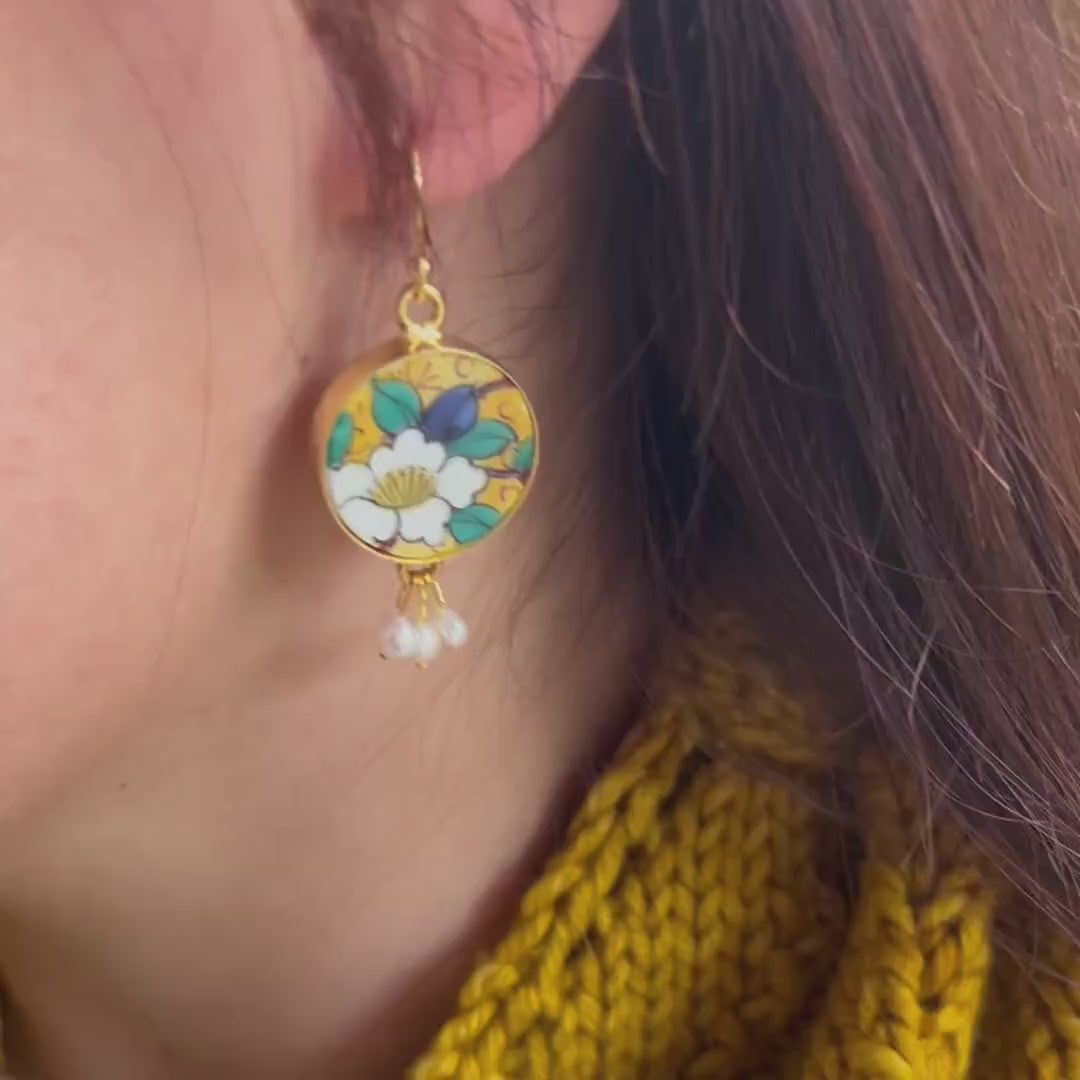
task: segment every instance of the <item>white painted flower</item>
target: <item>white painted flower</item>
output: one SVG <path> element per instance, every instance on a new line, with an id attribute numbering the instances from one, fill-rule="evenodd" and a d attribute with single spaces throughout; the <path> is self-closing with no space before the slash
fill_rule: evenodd
<path id="1" fill-rule="evenodd" d="M 441 546 L 452 510 L 469 507 L 488 482 L 487 473 L 462 457 L 448 457 L 444 445 L 427 441 L 420 430 L 411 428 L 399 433 L 391 447 L 381 447 L 372 454 L 368 464 L 351 464 L 330 472 L 331 494 L 344 524 L 355 536 L 372 545 L 388 545 L 399 539 L 410 542 L 422 542 L 433 548 Z"/>

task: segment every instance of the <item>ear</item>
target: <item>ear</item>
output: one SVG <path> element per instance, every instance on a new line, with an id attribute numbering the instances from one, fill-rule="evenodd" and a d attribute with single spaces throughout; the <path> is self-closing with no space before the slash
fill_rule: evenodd
<path id="1" fill-rule="evenodd" d="M 620 0 L 416 0 L 398 7 L 397 43 L 418 122 L 418 149 L 424 168 L 426 197 L 434 205 L 458 202 L 494 183 L 539 141 L 552 117 L 610 27 Z"/>

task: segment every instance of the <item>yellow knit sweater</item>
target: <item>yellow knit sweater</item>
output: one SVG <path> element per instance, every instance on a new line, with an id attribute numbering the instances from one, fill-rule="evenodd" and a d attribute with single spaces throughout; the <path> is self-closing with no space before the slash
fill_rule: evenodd
<path id="1" fill-rule="evenodd" d="M 1064 939 L 1045 933 L 1023 963 L 993 943 L 995 921 L 1006 894 L 971 850 L 945 826 L 928 827 L 893 776 L 866 755 L 845 761 L 848 749 L 805 695 L 794 697 L 739 623 L 727 620 L 712 641 L 693 650 L 671 696 L 659 705 L 586 798 L 561 852 L 525 897 L 516 923 L 492 956 L 480 963 L 460 995 L 459 1009 L 412 1071 L 413 1080 L 755 1078 L 886 1080 L 1080 1078 L 1080 960 Z"/>

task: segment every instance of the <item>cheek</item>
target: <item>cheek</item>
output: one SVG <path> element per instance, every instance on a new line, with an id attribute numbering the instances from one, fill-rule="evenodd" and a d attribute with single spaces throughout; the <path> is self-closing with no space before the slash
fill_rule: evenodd
<path id="1" fill-rule="evenodd" d="M 208 359 L 198 240 L 183 184 L 146 102 L 81 4 L 46 19 L 40 5 L 14 5 L 0 38 L 0 121 L 6 144 L 0 175 L 0 532 L 0 733 L 4 749 L 4 791 L 32 786 L 40 769 L 55 761 L 56 748 L 90 734 L 87 720 L 122 702 L 149 673 L 162 646 L 182 555 L 177 542 L 196 502 L 191 463 L 196 460 Z"/>
<path id="2" fill-rule="evenodd" d="M 214 528 L 213 509 L 205 505 L 215 425 L 228 426 L 233 382 L 253 379 L 243 357 L 280 354 L 280 336 L 255 327 L 280 327 L 282 302 L 293 286 L 275 277 L 275 262 L 294 237 L 288 229 L 295 206 L 264 186 L 254 190 L 222 159 L 220 139 L 206 137 L 209 125 L 237 114 L 248 128 L 231 144 L 237 159 L 264 165 L 270 175 L 295 175 L 295 161 L 273 161 L 273 146 L 292 156 L 297 146 L 250 123 L 251 78 L 232 61 L 233 101 L 216 69 L 198 68 L 220 108 L 212 116 L 183 50 L 211 42 L 226 51 L 232 38 L 210 16 L 215 5 L 192 0 L 170 24 L 150 3 L 53 1 L 1 6 L 0 18 L 0 388 L 0 815 L 143 706 L 166 656 L 190 574 L 193 543 L 201 527 Z M 282 217 L 280 247 L 271 229 L 255 244 L 252 214 Z M 250 33 L 245 44 L 253 57 L 266 55 Z"/>
<path id="3" fill-rule="evenodd" d="M 171 364 L 167 351 L 132 356 L 116 325 L 85 319 L 71 342 L 55 340 L 47 329 L 35 343 L 3 350 L 0 377 L 7 391 L 0 415 L 0 728 L 5 764 L 22 784 L 32 785 L 38 766 L 55 761 L 55 747 L 77 748 L 71 736 L 93 736 L 102 718 L 120 721 L 124 701 L 147 679 L 164 644 L 182 564 L 181 539 L 195 509 L 197 492 L 191 463 L 197 459 L 200 424 L 198 390 L 192 375 Z M 143 302 L 140 318 L 153 315 L 164 298 L 111 289 L 112 267 L 98 278 L 120 303 Z M 68 259 L 62 271 L 52 268 L 58 299 L 75 259 Z M 27 260 L 35 275 L 49 271 Z M 56 321 L 72 325 L 61 311 Z"/>

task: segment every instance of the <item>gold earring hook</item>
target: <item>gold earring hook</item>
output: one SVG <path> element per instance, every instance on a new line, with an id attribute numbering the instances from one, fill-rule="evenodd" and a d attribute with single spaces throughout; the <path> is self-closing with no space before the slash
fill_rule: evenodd
<path id="1" fill-rule="evenodd" d="M 418 287 L 427 282 L 430 276 L 433 253 L 433 245 L 424 192 L 424 176 L 420 156 L 417 150 L 413 149 L 410 154 L 414 205 L 414 268 L 418 281 Z"/>
<path id="2" fill-rule="evenodd" d="M 414 228 L 412 262 L 412 283 L 406 288 L 399 301 L 398 312 L 399 321 L 413 348 L 438 344 L 445 317 L 445 302 L 439 290 L 431 283 L 433 244 L 424 195 L 424 176 L 418 151 L 414 148 L 410 155 L 414 208 Z M 426 309 L 426 318 L 417 318 L 415 312 L 416 307 Z"/>

